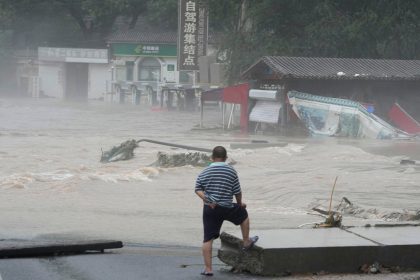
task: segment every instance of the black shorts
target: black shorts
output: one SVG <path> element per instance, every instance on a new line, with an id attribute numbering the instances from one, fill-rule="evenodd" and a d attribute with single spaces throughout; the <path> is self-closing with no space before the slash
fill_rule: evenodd
<path id="1" fill-rule="evenodd" d="M 204 238 L 204 242 L 210 241 L 210 240 L 219 238 L 220 231 L 223 221 L 227 220 L 231 222 L 236 225 L 240 225 L 248 216 L 247 210 L 237 204 L 234 204 L 234 207 L 230 208 L 220 206 L 216 206 L 213 210 L 209 205 L 204 205 L 203 212 Z"/>

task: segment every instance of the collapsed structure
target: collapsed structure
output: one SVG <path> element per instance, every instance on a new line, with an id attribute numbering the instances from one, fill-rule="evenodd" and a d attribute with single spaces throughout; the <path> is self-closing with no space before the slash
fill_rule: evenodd
<path id="1" fill-rule="evenodd" d="M 286 134 L 298 124 L 304 124 L 311 134 L 367 138 L 397 138 L 409 134 L 415 134 L 420 132 L 420 112 L 418 108 L 420 104 L 419 90 L 420 86 L 420 60 L 397 60 L 297 57 L 264 56 L 242 73 L 242 79 L 249 83 L 227 87 L 216 91 L 204 92 L 202 96 L 203 100 L 214 100 L 218 97 L 220 102 L 239 104 L 241 108 L 241 129 L 255 132 L 268 127 Z M 358 113 L 349 118 L 345 118 L 349 113 L 350 108 Z M 334 119 L 336 124 L 332 126 L 326 125 L 325 121 L 330 121 Z M 311 108 L 303 112 L 302 107 L 303 102 Z M 311 117 L 309 111 L 313 112 L 317 103 L 317 113 Z M 316 128 L 323 122 L 324 129 Z M 234 109 L 231 109 L 228 126 Z M 338 122 L 342 130 L 338 133 Z"/>

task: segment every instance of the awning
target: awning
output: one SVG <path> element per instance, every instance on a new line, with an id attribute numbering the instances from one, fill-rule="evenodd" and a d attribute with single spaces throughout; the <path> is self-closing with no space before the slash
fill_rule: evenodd
<path id="1" fill-rule="evenodd" d="M 277 101 L 279 98 L 276 90 L 265 90 L 255 89 L 251 89 L 249 92 L 249 98 L 258 100 L 262 100 Z"/>
<path id="2" fill-rule="evenodd" d="M 274 124 L 278 123 L 280 114 L 280 110 L 282 106 L 280 102 L 264 101 L 260 100 L 259 99 L 253 108 L 250 114 L 249 120 L 254 122 L 269 123 Z"/>

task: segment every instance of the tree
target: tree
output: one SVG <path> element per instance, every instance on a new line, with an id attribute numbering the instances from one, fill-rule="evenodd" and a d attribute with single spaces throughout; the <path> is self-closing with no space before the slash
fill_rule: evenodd
<path id="1" fill-rule="evenodd" d="M 163 28 L 170 30 L 177 30 L 178 20 L 178 0 L 155 0 L 147 2 L 147 14 L 144 15 L 148 21 L 154 25 L 158 25 Z"/>
<path id="2" fill-rule="evenodd" d="M 417 59 L 420 55 L 420 2 L 415 0 L 395 0 L 391 1 L 383 0 L 316 0 L 243 0 L 240 4 L 235 1 L 236 5 L 222 15 L 239 24 L 235 25 L 224 25 L 231 27 L 225 32 L 223 46 L 227 50 L 231 82 L 238 81 L 241 72 L 263 55 L 310 56 L 364 58 Z M 240 22 L 245 19 L 249 20 L 246 30 L 242 29 Z M 243 11 L 238 14 L 235 9 Z"/>
<path id="3" fill-rule="evenodd" d="M 131 18 L 131 25 L 134 26 L 137 20 L 138 16 L 146 11 L 147 3 L 151 0 L 40 0 L 36 1 L 26 0 L 0 0 L 0 27 L 7 25 L 14 34 L 14 44 L 21 48 L 24 47 L 35 47 L 43 45 L 99 47 L 103 46 L 105 38 L 111 31 L 116 18 L 120 15 L 123 15 Z"/>

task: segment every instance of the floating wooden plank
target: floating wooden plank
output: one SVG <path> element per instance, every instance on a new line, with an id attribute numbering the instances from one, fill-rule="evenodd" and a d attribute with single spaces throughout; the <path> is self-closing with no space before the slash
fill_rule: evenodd
<path id="1" fill-rule="evenodd" d="M 0 240 L 0 258 L 11 257 L 22 257 L 31 256 L 52 255 L 67 254 L 82 253 L 92 251 L 104 252 L 104 250 L 122 248 L 123 244 L 121 241 L 105 240 L 77 241 L 49 241 L 27 240 Z"/>

